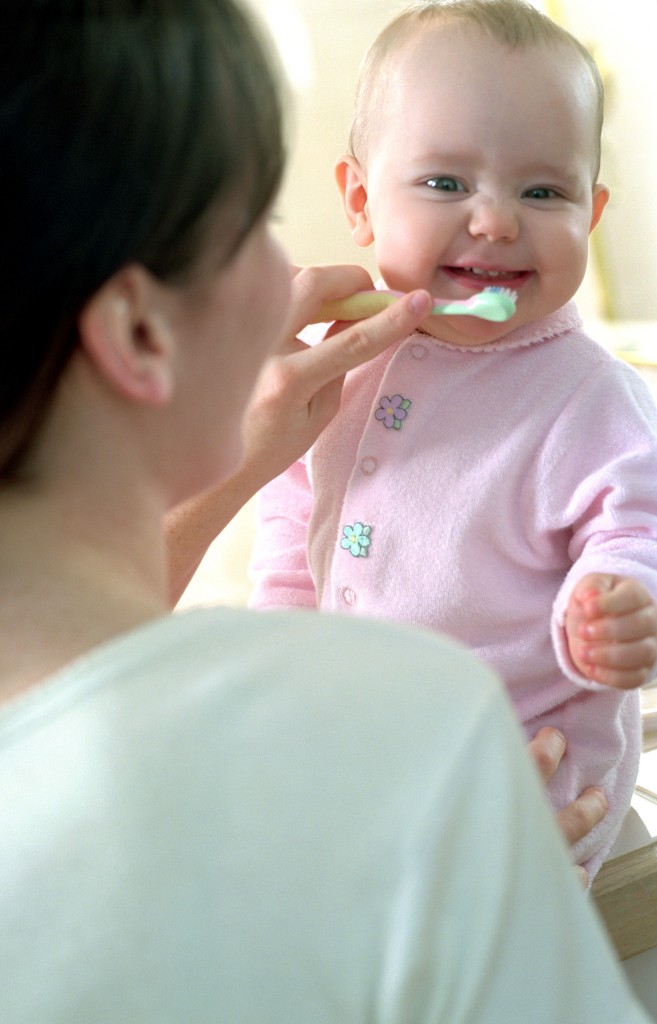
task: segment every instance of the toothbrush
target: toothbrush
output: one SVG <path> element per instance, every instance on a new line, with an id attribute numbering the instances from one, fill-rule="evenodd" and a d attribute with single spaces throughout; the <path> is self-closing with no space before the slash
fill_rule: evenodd
<path id="1" fill-rule="evenodd" d="M 495 322 L 504 322 L 515 314 L 517 295 L 515 291 L 497 286 L 489 286 L 465 300 L 452 300 L 436 299 L 429 315 L 468 315 Z M 325 303 L 320 309 L 317 318 L 312 322 L 327 322 L 335 320 L 356 320 L 368 317 L 379 312 L 399 299 L 404 293 L 384 290 L 372 290 L 359 292 L 345 298 Z"/>

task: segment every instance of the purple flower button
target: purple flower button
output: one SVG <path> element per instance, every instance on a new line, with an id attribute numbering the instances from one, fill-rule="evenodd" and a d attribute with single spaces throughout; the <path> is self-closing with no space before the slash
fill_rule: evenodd
<path id="1" fill-rule="evenodd" d="M 399 430 L 412 402 L 398 394 L 391 397 L 385 396 L 379 399 L 379 407 L 375 412 L 375 418 L 383 423 L 384 427 Z"/>

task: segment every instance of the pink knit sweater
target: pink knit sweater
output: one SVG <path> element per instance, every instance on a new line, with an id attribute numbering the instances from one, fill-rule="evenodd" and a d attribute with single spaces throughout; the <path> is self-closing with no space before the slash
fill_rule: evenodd
<path id="1" fill-rule="evenodd" d="M 529 737 L 545 724 L 559 726 L 569 741 L 568 754 L 549 791 L 554 806 L 561 807 L 589 784 L 603 785 L 610 800 L 610 813 L 575 853 L 594 874 L 616 836 L 632 794 L 640 747 L 638 693 L 612 690 L 589 683 L 574 671 L 564 641 L 563 616 L 574 582 L 589 572 L 609 572 L 639 579 L 657 599 L 657 410 L 639 375 L 585 336 L 573 302 L 554 314 L 486 346 L 463 349 L 416 333 L 348 377 L 341 410 L 308 456 L 268 486 L 260 497 L 260 521 L 252 570 L 255 586 L 252 604 L 262 608 L 301 606 L 395 619 L 443 631 L 461 641 L 499 671 Z"/>

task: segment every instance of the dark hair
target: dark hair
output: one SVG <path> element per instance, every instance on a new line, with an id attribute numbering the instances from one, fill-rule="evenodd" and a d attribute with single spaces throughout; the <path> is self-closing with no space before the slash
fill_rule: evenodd
<path id="1" fill-rule="evenodd" d="M 254 26 L 233 0 L 0 0 L 0 289 L 0 477 L 16 468 L 48 407 L 61 374 L 77 342 L 77 318 L 86 301 L 122 266 L 138 261 L 160 278 L 174 282 L 185 277 L 198 253 L 211 215 L 224 230 L 224 255 L 227 262 L 269 204 L 278 187 L 284 161 L 278 81 Z"/>

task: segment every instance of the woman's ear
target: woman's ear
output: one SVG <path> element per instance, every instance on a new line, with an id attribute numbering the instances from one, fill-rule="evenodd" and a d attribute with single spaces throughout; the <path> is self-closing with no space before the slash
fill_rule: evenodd
<path id="1" fill-rule="evenodd" d="M 103 285 L 86 304 L 78 319 L 78 331 L 82 350 L 108 384 L 125 397 L 135 402 L 156 406 L 166 404 L 173 393 L 174 375 L 173 371 L 174 339 L 161 303 L 162 286 L 140 265 L 131 265 L 118 272 Z"/>
<path id="2" fill-rule="evenodd" d="M 602 183 L 598 183 L 593 186 L 592 201 L 592 216 L 589 231 L 589 233 L 593 231 L 600 219 L 609 199 L 610 191 L 608 187 Z"/>
<path id="3" fill-rule="evenodd" d="M 343 205 L 351 230 L 352 236 L 356 244 L 362 247 L 368 246 L 375 240 L 369 217 L 366 182 L 365 176 L 362 166 L 356 158 L 350 155 L 344 155 L 337 163 L 335 167 L 335 176 L 343 201 Z"/>

